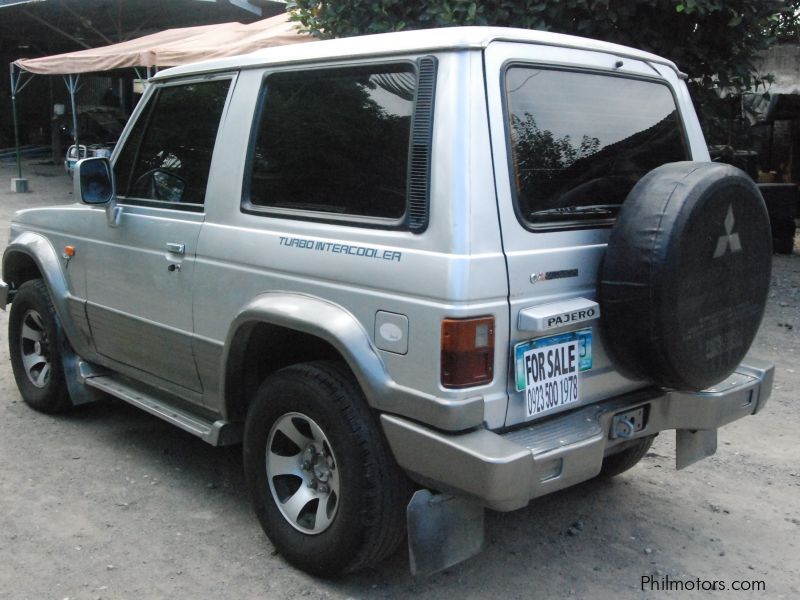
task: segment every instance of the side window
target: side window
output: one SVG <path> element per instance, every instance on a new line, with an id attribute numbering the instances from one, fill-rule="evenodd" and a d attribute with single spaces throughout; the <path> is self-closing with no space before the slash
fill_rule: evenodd
<path id="1" fill-rule="evenodd" d="M 212 81 L 164 86 L 157 91 L 137 121 L 115 163 L 115 174 L 119 195 L 132 199 L 203 205 L 212 155 L 221 117 L 231 80 L 220 79 Z"/>
<path id="2" fill-rule="evenodd" d="M 390 223 L 399 223 L 406 215 L 411 125 L 417 79 L 414 66 L 410 64 L 312 70 L 271 74 L 265 81 L 262 99 L 261 118 L 254 133 L 254 146 L 251 151 L 251 172 L 249 181 L 245 181 L 244 207 L 250 210 L 342 220 L 385 220 Z"/>
<path id="3" fill-rule="evenodd" d="M 601 221 L 613 218 L 635 183 L 647 172 L 665 163 L 689 159 L 685 138 L 673 95 L 667 86 L 658 82 L 592 73 L 551 70 L 525 66 L 510 66 L 505 76 L 505 91 L 516 207 L 522 222 L 532 227 L 562 225 L 575 221 Z"/>

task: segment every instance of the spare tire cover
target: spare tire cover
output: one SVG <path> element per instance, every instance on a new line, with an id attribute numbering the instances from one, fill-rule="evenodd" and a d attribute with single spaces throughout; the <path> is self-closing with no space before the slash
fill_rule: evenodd
<path id="1" fill-rule="evenodd" d="M 680 162 L 666 164 L 648 173 L 634 187 L 626 199 L 612 231 L 602 267 L 599 292 L 605 346 L 618 371 L 631 378 L 647 380 L 664 387 L 694 391 L 704 389 L 726 378 L 738 365 L 750 347 L 763 316 L 770 281 L 771 261 L 771 234 L 767 211 L 757 186 L 744 172 L 727 164 Z"/>

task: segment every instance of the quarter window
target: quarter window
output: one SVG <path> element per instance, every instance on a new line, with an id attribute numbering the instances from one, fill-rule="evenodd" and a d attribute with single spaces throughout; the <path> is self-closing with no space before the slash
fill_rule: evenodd
<path id="1" fill-rule="evenodd" d="M 531 226 L 565 224 L 572 221 L 605 220 L 614 217 L 634 184 L 647 172 L 665 163 L 688 159 L 687 147 L 673 95 L 667 86 L 658 82 L 591 73 L 550 70 L 523 66 L 512 66 L 506 71 L 505 88 L 510 136 L 512 172 L 518 211 L 523 221 Z"/>
<path id="2" fill-rule="evenodd" d="M 274 73 L 265 80 L 260 121 L 256 129 L 249 188 L 246 184 L 245 207 L 253 210 L 347 221 L 366 218 L 399 224 L 406 214 L 409 145 L 416 81 L 414 66 L 403 64 Z"/>
<path id="3" fill-rule="evenodd" d="M 165 86 L 158 90 L 135 124 L 115 164 L 115 173 L 119 195 L 134 199 L 200 205 L 204 203 L 210 165 L 217 134 L 231 79 Z"/>

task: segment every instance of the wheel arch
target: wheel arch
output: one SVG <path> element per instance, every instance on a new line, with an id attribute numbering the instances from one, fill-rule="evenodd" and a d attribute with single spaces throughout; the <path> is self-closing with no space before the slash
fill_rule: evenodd
<path id="1" fill-rule="evenodd" d="M 3 280 L 16 291 L 24 282 L 41 277 L 46 285 L 58 317 L 70 341 L 75 341 L 81 339 L 70 318 L 67 303 L 69 295 L 69 287 L 58 255 L 49 240 L 40 234 L 33 232 L 23 232 L 12 241 L 4 251 L 2 265 Z"/>
<path id="2" fill-rule="evenodd" d="M 14 288 L 12 289 L 17 289 L 25 282 L 33 279 L 42 278 L 42 274 L 39 266 L 35 259 L 25 251 L 17 249 L 5 252 L 3 263 L 3 280 Z"/>
<path id="3" fill-rule="evenodd" d="M 381 386 L 388 387 L 389 378 L 382 361 L 368 334 L 354 316 L 343 308 L 327 301 L 308 295 L 275 292 L 262 294 L 249 303 L 232 322 L 226 339 L 222 362 L 224 370 L 221 393 L 224 402 L 226 419 L 230 421 L 243 421 L 253 394 L 265 377 L 283 367 L 307 361 L 325 359 L 341 360 L 350 369 L 371 406 L 375 407 Z"/>

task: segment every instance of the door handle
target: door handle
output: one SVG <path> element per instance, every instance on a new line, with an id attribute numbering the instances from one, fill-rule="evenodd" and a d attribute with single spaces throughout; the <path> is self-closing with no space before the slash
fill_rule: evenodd
<path id="1" fill-rule="evenodd" d="M 173 254 L 184 255 L 185 253 L 185 244 L 181 243 L 167 243 L 166 246 L 168 252 Z"/>

